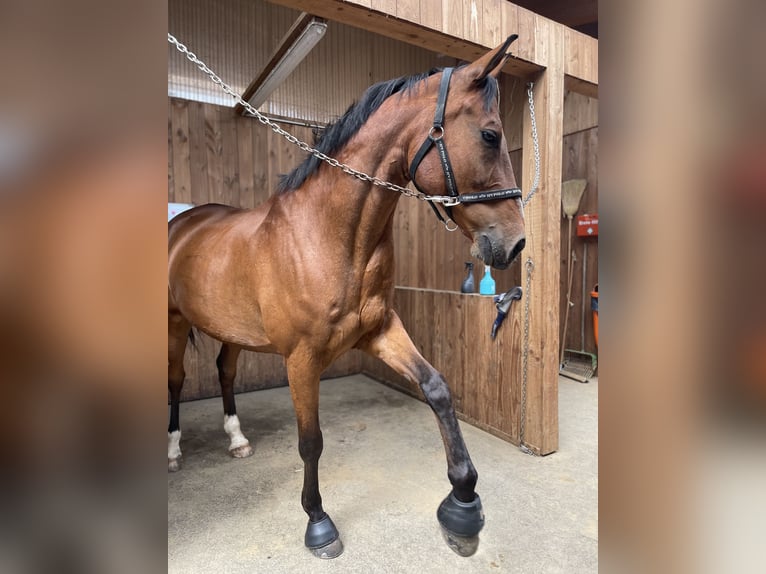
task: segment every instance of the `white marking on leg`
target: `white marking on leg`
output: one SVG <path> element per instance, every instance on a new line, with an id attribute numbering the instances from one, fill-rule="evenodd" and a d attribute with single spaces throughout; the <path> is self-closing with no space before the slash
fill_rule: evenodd
<path id="1" fill-rule="evenodd" d="M 171 460 L 176 459 L 181 457 L 180 441 L 181 435 L 181 431 L 179 430 L 168 433 L 168 459 Z"/>
<path id="2" fill-rule="evenodd" d="M 240 423 L 237 415 L 224 415 L 224 429 L 230 438 L 231 442 L 229 448 L 231 450 L 243 446 L 248 445 L 249 443 L 248 439 L 244 436 L 240 429 Z"/>

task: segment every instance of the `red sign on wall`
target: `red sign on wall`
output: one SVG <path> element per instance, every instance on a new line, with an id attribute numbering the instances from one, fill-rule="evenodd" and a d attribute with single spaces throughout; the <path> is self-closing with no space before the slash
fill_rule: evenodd
<path id="1" fill-rule="evenodd" d="M 582 237 L 598 237 L 598 214 L 585 214 L 583 215 L 577 216 L 577 236 Z"/>

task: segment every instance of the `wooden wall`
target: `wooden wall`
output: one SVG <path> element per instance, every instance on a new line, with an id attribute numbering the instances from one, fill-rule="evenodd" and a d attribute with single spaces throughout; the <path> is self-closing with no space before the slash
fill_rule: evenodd
<path id="1" fill-rule="evenodd" d="M 582 238 L 576 236 L 576 217 L 572 226 L 572 249 L 575 253 L 576 259 L 573 266 L 572 301 L 574 306 L 570 308 L 568 321 L 567 332 L 561 340 L 563 347 L 597 354 L 593 330 L 593 320 L 590 303 L 590 292 L 598 282 L 598 238 Z M 571 179 L 586 179 L 588 183 L 580 203 L 578 214 L 598 214 L 598 127 L 594 127 L 564 137 L 562 176 L 564 181 Z M 563 329 L 567 287 L 566 281 L 567 234 L 568 226 L 566 218 L 562 216 L 561 227 L 561 255 L 562 263 L 560 279 L 560 299 L 561 329 Z M 582 265 L 587 246 L 587 265 Z M 583 271 L 585 271 L 585 292 L 583 292 Z M 583 327 L 580 320 L 584 317 L 584 338 L 582 335 Z"/>
<path id="2" fill-rule="evenodd" d="M 232 108 L 173 98 L 169 98 L 168 109 L 169 178 L 168 183 L 169 200 L 198 204 L 217 202 L 238 207 L 253 207 L 267 199 L 277 183 L 279 174 L 288 171 L 303 159 L 303 152 L 253 119 L 236 116 Z M 291 126 L 291 132 L 296 136 L 310 142 L 313 134 L 309 128 Z"/>
<path id="3" fill-rule="evenodd" d="M 240 207 L 253 207 L 267 199 L 277 183 L 279 174 L 289 171 L 303 159 L 303 152 L 253 119 L 234 115 L 234 109 L 169 97 L 168 109 L 168 201 L 199 204 L 214 202 Z M 196 349 L 188 346 L 185 361 L 186 378 L 181 399 L 187 400 L 220 395 L 215 360 L 221 344 L 199 332 Z M 277 355 L 243 352 L 240 358 L 236 388 L 238 392 L 284 385 L 287 381 L 283 358 Z M 360 357 L 356 351 L 339 358 L 324 376 L 339 376 L 360 372 Z M 293 126 L 290 131 L 299 138 L 311 141 L 311 129 Z"/>

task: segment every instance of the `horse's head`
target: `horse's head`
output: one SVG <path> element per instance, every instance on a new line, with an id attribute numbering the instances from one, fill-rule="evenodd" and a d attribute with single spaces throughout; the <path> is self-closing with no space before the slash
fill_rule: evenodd
<path id="1" fill-rule="evenodd" d="M 447 94 L 441 129 L 434 127 L 423 145 L 419 144 L 423 137 L 423 127 L 419 127 L 408 152 L 411 175 L 419 189 L 430 195 L 459 195 L 467 200 L 446 209 L 454 222 L 472 242 L 472 254 L 493 267 L 506 269 L 526 244 L 522 204 L 516 183 L 499 114 L 499 94 L 497 78 L 508 56 L 507 51 L 515 35 L 498 47 L 469 65 L 457 68 L 447 80 L 443 77 L 450 73 L 446 70 L 429 78 L 428 93 L 437 97 L 436 115 L 432 106 L 426 106 L 418 117 L 417 126 L 430 126 L 437 123 L 441 101 L 440 92 Z M 485 196 L 482 192 L 497 192 Z"/>

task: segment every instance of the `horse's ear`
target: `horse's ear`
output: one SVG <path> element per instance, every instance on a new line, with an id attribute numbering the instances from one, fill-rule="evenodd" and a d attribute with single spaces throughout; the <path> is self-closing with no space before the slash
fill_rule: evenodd
<path id="1" fill-rule="evenodd" d="M 494 49 L 475 61 L 465 68 L 465 72 L 473 81 L 478 82 L 489 76 L 497 78 L 503 65 L 510 56 L 508 50 L 511 44 L 518 38 L 518 34 L 513 34 L 506 39 L 504 43 Z"/>

